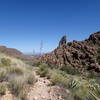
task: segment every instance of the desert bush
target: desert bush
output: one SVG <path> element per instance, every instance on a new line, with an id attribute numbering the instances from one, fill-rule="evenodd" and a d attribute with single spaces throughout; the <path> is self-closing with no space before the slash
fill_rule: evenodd
<path id="1" fill-rule="evenodd" d="M 49 67 L 45 64 L 41 64 L 39 67 L 39 70 L 37 72 L 41 77 L 45 77 L 48 72 Z"/>
<path id="2" fill-rule="evenodd" d="M 24 80 L 21 78 L 23 77 L 19 78 L 15 78 L 15 79 L 9 81 L 9 87 L 13 94 L 17 96 L 18 96 L 23 89 L 24 84 Z"/>
<path id="3" fill-rule="evenodd" d="M 2 84 L 0 84 L 0 95 L 4 95 L 6 91 L 6 86 Z"/>
<path id="4" fill-rule="evenodd" d="M 32 73 L 28 75 L 27 79 L 27 83 L 30 84 L 34 84 L 36 81 L 36 79 L 33 73 Z"/>
<path id="5" fill-rule="evenodd" d="M 14 73 L 20 75 L 22 75 L 24 72 L 24 68 L 20 66 L 21 67 L 17 66 L 12 66 L 8 68 L 8 72 L 10 73 Z"/>
<path id="6" fill-rule="evenodd" d="M 4 81 L 6 79 L 7 71 L 5 69 L 1 68 L 0 69 L 0 82 Z"/>
<path id="7" fill-rule="evenodd" d="M 32 64 L 32 66 L 38 67 L 42 64 L 39 62 L 37 63 Z"/>
<path id="8" fill-rule="evenodd" d="M 11 66 L 11 60 L 7 58 L 2 58 L 1 60 L 1 64 L 4 66 Z"/>
<path id="9" fill-rule="evenodd" d="M 72 91 L 72 94 L 74 98 L 74 100 L 85 100 L 86 96 L 88 93 L 88 88 L 83 87 L 79 87 L 77 90 L 77 88 Z"/>
<path id="10" fill-rule="evenodd" d="M 73 75 L 77 75 L 80 74 L 79 70 L 74 68 L 70 66 L 64 66 L 59 69 L 63 71 L 64 71 L 69 74 Z"/>
<path id="11" fill-rule="evenodd" d="M 89 80 L 91 78 L 92 79 L 96 79 L 100 77 L 100 73 L 98 73 L 93 71 L 89 71 L 87 76 L 86 76 Z"/>
<path id="12" fill-rule="evenodd" d="M 67 75 L 63 72 L 58 69 L 49 69 L 48 72 L 47 77 L 49 77 L 50 78 L 52 83 L 58 85 L 63 86 L 61 87 L 66 87 L 67 85 Z"/>
<path id="13" fill-rule="evenodd" d="M 52 73 L 51 78 L 52 83 L 57 84 L 63 84 L 62 81 L 63 80 L 63 76 L 60 74 L 56 74 L 58 73 L 54 74 L 56 73 Z"/>

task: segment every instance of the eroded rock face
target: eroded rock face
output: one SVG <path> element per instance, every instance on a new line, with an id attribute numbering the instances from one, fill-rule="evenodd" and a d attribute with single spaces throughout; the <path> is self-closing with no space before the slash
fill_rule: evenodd
<path id="1" fill-rule="evenodd" d="M 59 66 L 71 66 L 77 68 L 91 70 L 93 70 L 97 72 L 100 72 L 100 66 L 98 62 L 97 61 L 97 48 L 99 48 L 100 46 L 100 32 L 96 32 L 98 33 L 95 33 L 91 35 L 90 35 L 89 39 L 87 39 L 83 41 L 81 41 L 79 42 L 75 40 L 71 42 L 67 43 L 66 38 L 66 36 L 63 36 L 60 41 L 59 44 L 59 45 L 55 50 L 50 53 L 44 55 L 40 57 L 40 61 L 43 63 L 47 63 L 48 65 Z"/>
<path id="2" fill-rule="evenodd" d="M 59 47 L 63 47 L 61 46 L 66 45 L 67 41 L 67 38 L 66 35 L 62 37 L 59 43 Z"/>
<path id="3" fill-rule="evenodd" d="M 100 31 L 94 34 L 90 35 L 89 40 L 93 42 L 93 44 L 97 44 L 100 45 Z"/>

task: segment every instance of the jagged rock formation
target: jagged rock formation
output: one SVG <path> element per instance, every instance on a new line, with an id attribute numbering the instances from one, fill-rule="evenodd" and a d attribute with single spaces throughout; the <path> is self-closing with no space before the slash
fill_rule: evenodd
<path id="1" fill-rule="evenodd" d="M 62 37 L 59 43 L 59 47 L 63 46 L 61 45 L 66 45 L 67 41 L 67 39 L 66 35 Z"/>
<path id="2" fill-rule="evenodd" d="M 89 39 L 83 40 L 85 41 L 80 41 L 80 42 L 75 40 L 71 42 L 67 43 L 66 38 L 66 36 L 62 37 L 62 38 L 59 43 L 59 45 L 55 50 L 50 53 L 44 55 L 39 58 L 40 59 L 39 61 L 43 63 L 47 63 L 48 65 L 65 66 L 69 66 L 74 67 L 80 69 L 95 70 L 93 71 L 100 72 L 100 63 L 98 61 L 100 61 L 99 58 L 100 60 L 100 57 L 98 53 L 98 49 L 100 48 L 100 32 L 97 32 L 95 33 L 91 35 L 90 35 Z"/>

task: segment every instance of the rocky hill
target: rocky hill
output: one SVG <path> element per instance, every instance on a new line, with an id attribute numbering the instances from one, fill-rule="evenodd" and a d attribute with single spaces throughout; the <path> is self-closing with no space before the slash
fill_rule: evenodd
<path id="1" fill-rule="evenodd" d="M 50 53 L 44 55 L 39 58 L 41 63 L 47 63 L 48 65 L 57 66 L 69 66 L 80 69 L 81 70 L 93 70 L 97 72 L 100 72 L 100 31 L 98 32 L 97 32 L 93 34 L 91 34 L 89 38 L 83 41 L 79 41 L 73 40 L 75 41 L 69 42 L 67 44 L 67 37 L 65 36 L 62 37 L 57 48 L 53 51 Z"/>
<path id="2" fill-rule="evenodd" d="M 3 53 L 13 56 L 23 55 L 21 54 L 23 53 L 18 50 L 13 48 L 8 48 L 5 46 L 0 46 L 0 52 Z"/>

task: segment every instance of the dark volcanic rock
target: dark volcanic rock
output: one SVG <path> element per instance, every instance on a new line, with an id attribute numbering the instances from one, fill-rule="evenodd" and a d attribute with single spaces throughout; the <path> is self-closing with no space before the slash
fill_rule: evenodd
<path id="1" fill-rule="evenodd" d="M 63 36 L 60 41 L 59 44 L 59 45 L 55 50 L 50 53 L 46 54 L 42 56 L 41 56 L 39 61 L 41 61 L 43 63 L 47 63 L 49 65 L 64 66 L 71 66 L 77 68 L 81 68 L 89 70 L 93 70 L 97 72 L 100 72 L 100 65 L 99 65 L 100 63 L 97 62 L 97 58 L 98 54 L 97 52 L 97 48 L 100 48 L 100 32 L 96 32 L 98 33 L 95 33 L 91 35 L 90 35 L 89 39 L 83 40 L 85 41 L 80 41 L 80 42 L 75 40 L 71 42 L 67 43 L 66 38 L 66 36 Z"/>

